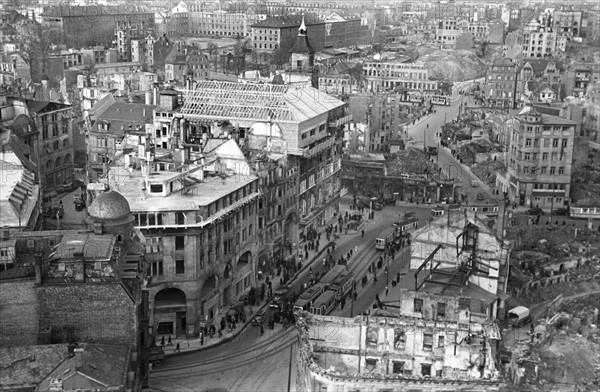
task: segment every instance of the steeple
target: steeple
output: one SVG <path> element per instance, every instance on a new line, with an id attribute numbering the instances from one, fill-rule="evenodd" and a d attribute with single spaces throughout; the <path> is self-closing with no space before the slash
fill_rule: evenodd
<path id="1" fill-rule="evenodd" d="M 302 20 L 301 24 L 299 28 L 299 31 L 298 35 L 299 37 L 303 37 L 306 36 L 306 27 L 304 17 L 304 12 L 302 15 Z"/>
<path id="2" fill-rule="evenodd" d="M 294 46 L 289 53 L 302 54 L 310 54 L 310 55 L 314 54 L 314 51 L 308 40 L 307 34 L 307 30 L 304 18 L 304 14 L 302 14 L 302 21 L 298 31 L 298 37 L 296 42 Z"/>

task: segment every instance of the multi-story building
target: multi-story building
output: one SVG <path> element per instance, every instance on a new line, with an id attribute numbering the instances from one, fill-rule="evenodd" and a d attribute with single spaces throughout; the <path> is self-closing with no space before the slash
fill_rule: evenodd
<path id="1" fill-rule="evenodd" d="M 97 45 L 111 45 L 114 39 L 116 30 L 125 28 L 137 30 L 141 36 L 145 36 L 154 30 L 154 13 L 136 5 L 128 5 L 124 3 L 116 6 L 50 6 L 44 7 L 42 15 L 42 25 L 46 28 L 56 28 L 62 32 L 62 43 L 70 47 L 85 47 Z"/>
<path id="2" fill-rule="evenodd" d="M 101 110 L 95 109 L 95 121 L 87 136 L 88 176 L 91 181 L 95 181 L 100 176 L 105 175 L 110 166 L 109 163 L 114 160 L 118 153 L 122 153 L 125 148 L 138 145 L 138 138 L 146 135 L 147 129 L 153 126 L 153 110 L 157 107 L 153 105 L 132 104 L 120 102 L 115 102 Z"/>
<path id="3" fill-rule="evenodd" d="M 576 63 L 571 65 L 567 71 L 565 77 L 565 86 L 567 96 L 582 97 L 586 96 L 589 88 L 600 81 L 600 67 L 598 64 L 588 63 Z"/>
<path id="4" fill-rule="evenodd" d="M 554 31 L 541 28 L 530 31 L 528 30 L 523 32 L 522 41 L 522 56 L 527 57 L 547 58 L 556 56 L 557 42 L 558 35 Z"/>
<path id="5" fill-rule="evenodd" d="M 483 97 L 487 102 L 488 107 L 504 109 L 510 109 L 515 107 L 517 67 L 515 63 L 509 58 L 502 57 L 494 59 L 492 66 L 487 70 L 484 87 Z"/>
<path id="6" fill-rule="evenodd" d="M 206 80 L 209 76 L 210 61 L 207 56 L 199 48 L 193 47 L 183 47 L 181 48 L 173 47 L 170 54 L 165 59 L 165 80 L 171 83 L 177 83 L 184 86 L 189 81 L 193 81 Z"/>
<path id="7" fill-rule="evenodd" d="M 188 11 L 188 5 L 184 1 L 180 1 L 170 12 L 167 16 L 166 25 L 166 34 L 170 36 L 179 36 L 184 35 L 189 33 L 190 21 L 190 15 Z"/>
<path id="8" fill-rule="evenodd" d="M 475 41 L 479 42 L 486 41 L 492 44 L 504 44 L 504 24 L 499 21 L 477 21 L 461 19 L 445 19 L 440 21 L 435 33 L 436 41 L 444 45 L 454 47 L 457 43 L 457 38 L 463 33 L 468 33 L 472 34 Z"/>
<path id="9" fill-rule="evenodd" d="M 307 30 L 307 36 L 315 52 L 328 48 L 334 48 L 351 47 L 369 40 L 368 27 L 361 19 L 339 19 L 323 20 L 306 16 L 305 23 Z M 284 53 L 288 53 L 297 41 L 297 32 L 302 22 L 303 17 L 299 15 L 286 17 L 271 17 L 251 25 L 252 49 L 257 53 L 267 53 L 279 49 Z"/>
<path id="10" fill-rule="evenodd" d="M 27 100 L 23 101 L 16 99 L 11 103 L 15 106 L 16 116 L 12 121 L 11 126 L 27 130 L 18 135 L 29 147 L 35 160 L 39 166 L 40 183 L 42 188 L 42 193 L 45 195 L 57 190 L 61 185 L 66 184 L 70 185 L 73 179 L 73 158 L 74 160 L 72 106 L 55 102 Z"/>
<path id="11" fill-rule="evenodd" d="M 295 222 L 299 223 L 300 237 L 305 237 L 310 230 L 330 220 L 338 209 L 340 187 L 339 176 L 341 161 L 342 126 L 351 120 L 351 116 L 346 113 L 344 103 L 311 87 L 305 86 L 244 84 L 223 82 L 200 82 L 196 90 L 188 94 L 181 112 L 185 119 L 203 124 L 210 122 L 227 120 L 233 125 L 240 139 L 240 144 L 244 146 L 246 135 L 262 135 L 264 141 L 277 146 L 279 152 L 285 153 L 288 161 L 287 170 L 297 173 L 298 181 L 288 182 L 290 195 L 294 195 L 298 208 L 298 213 L 291 213 L 285 218 L 285 222 Z M 299 244 L 299 239 L 286 234 L 287 240 L 293 244 Z"/>
<path id="12" fill-rule="evenodd" d="M 195 132 L 187 121 L 173 118 L 172 127 L 168 130 L 171 139 L 166 148 L 158 148 L 154 130 L 139 139 L 139 148 L 117 160 L 108 173 L 107 184 L 122 193 L 127 198 L 134 216 L 133 225 L 142 231 L 146 239 L 146 252 L 150 267 L 150 323 L 158 334 L 181 336 L 197 335 L 200 322 L 218 325 L 224 306 L 234 305 L 251 287 L 256 286 L 257 220 L 258 179 L 251 171 L 235 140 L 219 139 L 210 141 L 203 146 L 201 134 Z"/>
<path id="13" fill-rule="evenodd" d="M 230 12 L 218 9 L 207 9 L 206 4 L 202 5 L 189 5 L 190 10 L 189 15 L 190 33 L 197 34 L 215 36 L 238 37 L 249 37 L 251 34 L 251 26 L 267 18 L 267 14 L 257 12 L 251 8 L 244 12 Z"/>
<path id="14" fill-rule="evenodd" d="M 519 68 L 517 76 L 517 102 L 522 103 L 524 99 L 523 95 L 528 85 L 533 82 L 536 86 L 540 83 L 546 83 L 558 93 L 564 77 L 564 68 L 561 62 L 557 60 L 533 58 L 524 59 Z"/>
<path id="15" fill-rule="evenodd" d="M 574 37 L 580 37 L 582 32 L 582 25 L 584 12 L 580 10 L 579 11 L 571 10 L 564 10 L 555 10 L 552 14 L 552 22 L 553 30 L 560 34 L 565 36 L 570 39 Z"/>
<path id="16" fill-rule="evenodd" d="M 438 89 L 438 85 L 437 81 L 429 80 L 428 70 L 423 64 L 419 64 L 389 61 L 378 61 L 370 60 L 363 63 L 363 74 L 367 81 L 367 88 L 372 91 L 392 90 L 398 88 L 409 90 L 418 90 L 424 92 L 434 92 Z"/>
<path id="17" fill-rule="evenodd" d="M 495 350 L 501 339 L 499 328 L 481 316 L 477 300 L 463 296 L 438 295 L 402 290 L 398 310 L 382 312 L 376 310 L 373 315 L 351 318 L 297 314 L 297 324 L 299 336 L 299 347 L 297 359 L 298 373 L 296 380 L 296 390 L 305 392 L 331 390 L 431 391 L 438 392 L 447 391 L 450 384 L 453 391 L 502 391 L 503 385 L 496 359 Z M 325 332 L 329 327 L 337 332 L 333 336 Z M 479 361 L 471 362 L 475 355 Z"/>
<path id="18" fill-rule="evenodd" d="M 570 200 L 570 188 L 575 130 L 575 123 L 564 118 L 540 113 L 534 109 L 527 108 L 517 118 L 520 124 L 518 130 L 514 130 L 509 140 L 507 159 L 508 172 L 504 175 L 497 173 L 497 182 L 499 189 L 507 193 L 510 200 L 522 206 L 547 208 L 558 208 L 568 205 Z"/>

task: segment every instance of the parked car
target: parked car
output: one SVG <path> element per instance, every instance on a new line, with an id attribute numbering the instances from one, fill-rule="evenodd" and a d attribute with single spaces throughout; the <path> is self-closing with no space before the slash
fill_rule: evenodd
<path id="1" fill-rule="evenodd" d="M 527 211 L 528 216 L 529 215 L 544 215 L 544 213 L 542 209 L 540 208 L 532 208 Z"/>
<path id="2" fill-rule="evenodd" d="M 477 194 L 477 200 L 484 200 L 484 194 L 480 192 L 480 193 Z"/>
<path id="3" fill-rule="evenodd" d="M 478 185 L 478 184 L 476 180 L 471 180 L 471 186 L 473 187 L 477 187 Z"/>

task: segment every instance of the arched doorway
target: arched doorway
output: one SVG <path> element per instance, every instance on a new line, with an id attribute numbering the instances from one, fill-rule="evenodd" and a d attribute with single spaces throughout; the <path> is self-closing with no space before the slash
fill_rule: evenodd
<path id="1" fill-rule="evenodd" d="M 154 302 L 154 326 L 156 329 L 156 335 L 174 335 L 175 337 L 184 335 L 187 327 L 186 312 L 186 295 L 182 290 L 175 288 L 167 288 L 160 291 L 155 295 Z"/>

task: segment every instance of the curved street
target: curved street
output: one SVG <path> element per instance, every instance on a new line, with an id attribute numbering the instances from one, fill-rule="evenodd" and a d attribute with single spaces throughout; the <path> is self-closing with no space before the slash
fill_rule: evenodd
<path id="1" fill-rule="evenodd" d="M 151 372 L 149 391 L 173 392 L 202 391 L 252 391 L 279 392 L 287 390 L 291 354 L 291 391 L 295 390 L 296 364 L 296 330 L 291 326 L 286 327 L 277 323 L 274 330 L 266 329 L 261 337 L 259 327 L 250 325 L 243 329 L 235 339 L 226 343 L 199 351 L 192 351 L 173 356 L 168 356 L 163 365 Z M 419 228 L 429 223 L 431 206 L 411 204 L 404 204 L 400 206 L 386 206 L 383 210 L 375 212 L 375 219 L 366 222 L 364 239 L 360 233 L 341 234 L 342 240 L 334 252 L 334 260 L 346 254 L 352 249 L 356 250 L 348 264 L 348 268 L 355 273 L 358 294 L 357 301 L 353 304 L 348 296 L 345 309 L 336 308 L 332 315 L 349 316 L 359 314 L 371 308 L 375 295 L 385 290 L 386 282 L 383 268 L 378 271 L 379 280 L 373 283 L 373 274 L 368 274 L 369 281 L 363 289 L 359 281 L 367 270 L 370 263 L 377 260 L 382 253 L 374 249 L 375 238 L 385 229 L 401 218 L 407 212 L 412 211 L 419 220 Z M 408 246 L 390 264 L 390 282 L 399 273 L 404 274 L 408 269 Z M 309 270 L 303 270 L 294 282 L 293 287 L 298 290 L 302 284 L 310 279 Z M 341 204 L 341 214 L 350 209 L 351 197 L 344 197 Z M 312 265 L 313 273 L 320 272 L 324 266 L 317 259 Z M 408 285 L 406 278 L 401 287 Z"/>

